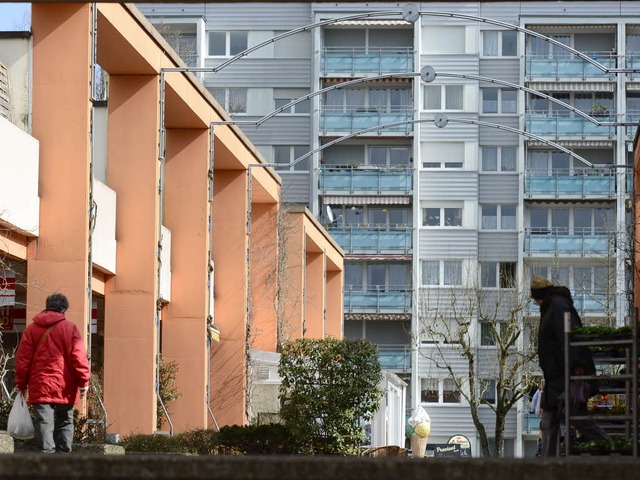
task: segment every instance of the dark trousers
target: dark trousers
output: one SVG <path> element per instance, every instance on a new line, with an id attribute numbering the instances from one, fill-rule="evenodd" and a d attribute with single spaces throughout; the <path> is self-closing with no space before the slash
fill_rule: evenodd
<path id="1" fill-rule="evenodd" d="M 34 404 L 35 418 L 35 443 L 42 453 L 63 453 L 67 454 L 71 452 L 72 446 L 74 429 L 73 416 L 73 404 Z"/>
<path id="2" fill-rule="evenodd" d="M 561 421 L 560 415 L 557 408 L 545 408 L 542 413 L 541 428 L 542 432 L 541 453 L 541 457 L 554 457 L 559 455 L 559 432 Z M 593 420 L 576 420 L 571 423 L 579 432 L 582 439 L 587 440 L 611 440 L 610 436 Z"/>

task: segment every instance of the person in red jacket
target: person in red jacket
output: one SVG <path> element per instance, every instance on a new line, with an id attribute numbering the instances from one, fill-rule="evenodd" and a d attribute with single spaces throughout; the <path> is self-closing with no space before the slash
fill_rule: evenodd
<path id="1" fill-rule="evenodd" d="M 47 297 L 45 310 L 35 316 L 32 323 L 26 328 L 19 345 L 16 357 L 16 381 L 18 389 L 24 394 L 28 387 L 28 401 L 35 409 L 35 441 L 38 448 L 44 453 L 71 453 L 74 427 L 73 420 L 73 409 L 78 399 L 78 390 L 82 398 L 87 394 L 90 372 L 86 349 L 77 327 L 65 318 L 64 314 L 69 305 L 66 296 L 59 294 L 54 294 Z"/>

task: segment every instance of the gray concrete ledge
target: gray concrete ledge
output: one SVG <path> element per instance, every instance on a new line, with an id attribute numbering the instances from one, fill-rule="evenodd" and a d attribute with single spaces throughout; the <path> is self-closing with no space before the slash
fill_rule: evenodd
<path id="1" fill-rule="evenodd" d="M 0 431 L 0 453 L 14 453 L 14 441 L 12 437 L 5 431 Z"/>
<path id="2" fill-rule="evenodd" d="M 277 480 L 453 480 L 603 480 L 639 478 L 640 460 L 629 457 L 577 457 L 566 460 L 516 459 L 440 459 L 329 457 L 288 457 L 266 456 L 262 457 L 220 456 L 127 455 L 123 456 L 88 455 L 68 456 L 19 453 L 10 455 L 0 455 L 0 480 L 19 479 L 121 479 L 134 480 L 138 479 Z"/>

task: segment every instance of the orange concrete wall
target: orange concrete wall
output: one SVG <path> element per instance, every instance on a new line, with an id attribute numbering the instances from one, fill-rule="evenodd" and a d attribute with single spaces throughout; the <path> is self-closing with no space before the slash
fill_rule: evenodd
<path id="1" fill-rule="evenodd" d="M 305 322 L 306 330 L 305 337 L 320 339 L 324 337 L 325 331 L 324 313 L 325 299 L 325 259 L 323 253 L 309 252 L 306 257 L 306 272 L 305 307 Z"/>
<path id="2" fill-rule="evenodd" d="M 251 345 L 253 349 L 275 352 L 277 339 L 276 301 L 277 287 L 278 246 L 277 237 L 278 208 L 277 204 L 253 204 L 252 209 L 252 227 L 250 239 L 251 257 L 251 325 Z"/>
<path id="3" fill-rule="evenodd" d="M 133 432 L 148 433 L 155 431 L 156 411 L 155 379 L 156 361 L 156 301 L 158 293 L 157 278 L 157 254 L 159 203 L 158 190 L 159 168 L 158 155 L 159 85 L 157 76 L 125 76 L 111 75 L 110 82 L 107 177 L 109 186 L 117 193 L 117 220 L 116 227 L 117 249 L 117 275 L 106 282 L 105 309 L 105 367 L 104 378 L 105 402 L 109 413 L 110 431 L 125 434 Z"/>
<path id="4" fill-rule="evenodd" d="M 171 301 L 163 310 L 162 339 L 162 355 L 165 360 L 178 362 L 176 386 L 182 397 L 170 403 L 171 419 L 177 431 L 197 428 L 205 428 L 207 424 L 206 393 L 207 340 L 206 321 L 208 310 L 207 276 L 209 248 L 208 220 L 209 212 L 208 188 L 209 148 L 209 130 L 181 129 L 168 129 L 167 134 L 164 225 L 172 231 L 172 245 L 171 260 L 172 278 Z"/>
<path id="5" fill-rule="evenodd" d="M 294 214 L 288 214 L 287 219 L 286 259 L 287 263 L 285 278 L 281 279 L 285 284 L 282 295 L 284 317 L 282 321 L 283 341 L 289 341 L 304 338 L 304 307 L 303 303 L 305 275 L 304 265 L 306 261 L 303 225 L 301 216 Z"/>
<path id="6" fill-rule="evenodd" d="M 71 305 L 66 317 L 75 323 L 82 333 L 87 331 L 88 223 L 90 98 L 89 84 L 90 42 L 88 34 L 91 25 L 89 5 L 65 4 L 33 4 L 32 9 L 33 53 L 33 135 L 40 143 L 39 187 L 40 203 L 40 237 L 29 245 L 27 265 L 27 319 L 43 309 L 45 297 L 54 292 L 66 294 Z"/>
<path id="7" fill-rule="evenodd" d="M 248 206 L 247 193 L 247 171 L 216 171 L 214 183 L 212 253 L 215 264 L 215 322 L 220 328 L 221 342 L 213 345 L 212 356 L 211 388 L 213 413 L 219 425 L 244 424 L 246 417 L 246 338 L 247 316 L 246 312 L 247 292 L 247 243 L 246 214 Z"/>
<path id="8" fill-rule="evenodd" d="M 343 272 L 330 270 L 326 276 L 326 325 L 325 334 L 332 337 L 343 338 Z"/>

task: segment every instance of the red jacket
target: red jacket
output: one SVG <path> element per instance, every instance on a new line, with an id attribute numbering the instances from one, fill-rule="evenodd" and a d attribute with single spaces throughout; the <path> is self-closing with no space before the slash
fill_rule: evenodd
<path id="1" fill-rule="evenodd" d="M 25 330 L 19 345 L 16 357 L 16 381 L 18 389 L 24 391 L 28 386 L 28 399 L 31 404 L 44 403 L 77 404 L 78 388 L 88 386 L 90 373 L 86 350 L 77 327 L 61 313 L 45 310 L 34 317 L 33 322 Z M 50 326 L 54 326 L 35 352 L 36 347 L 41 337 Z"/>

